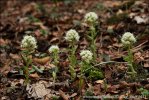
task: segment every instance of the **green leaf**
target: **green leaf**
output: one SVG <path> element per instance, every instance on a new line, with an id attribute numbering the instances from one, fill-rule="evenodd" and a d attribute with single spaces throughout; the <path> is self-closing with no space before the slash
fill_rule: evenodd
<path id="1" fill-rule="evenodd" d="M 33 68 L 28 72 L 32 73 L 35 72 L 35 69 Z"/>
<path id="2" fill-rule="evenodd" d="M 43 33 L 41 34 L 45 36 L 48 35 L 48 31 L 43 29 L 40 30 L 41 33 Z"/>
<path id="3" fill-rule="evenodd" d="M 91 70 L 89 74 L 89 78 L 94 79 L 92 80 L 103 79 L 104 77 L 104 76 L 102 72 L 98 70 Z"/>
<path id="4" fill-rule="evenodd" d="M 31 15 L 32 16 L 28 16 L 28 19 L 32 22 L 39 22 L 41 21 L 37 18 Z"/>
<path id="5" fill-rule="evenodd" d="M 32 65 L 32 66 L 37 72 L 42 73 L 43 73 L 43 70 L 40 69 L 36 66 Z"/>
<path id="6" fill-rule="evenodd" d="M 129 61 L 129 56 L 125 56 L 123 57 L 124 61 L 129 62 L 130 60 Z"/>
<path id="7" fill-rule="evenodd" d="M 92 40 L 92 37 L 88 35 L 87 38 L 90 40 Z"/>

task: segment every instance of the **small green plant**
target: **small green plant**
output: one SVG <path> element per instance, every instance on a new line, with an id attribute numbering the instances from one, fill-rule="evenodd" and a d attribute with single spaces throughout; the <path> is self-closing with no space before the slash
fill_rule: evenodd
<path id="1" fill-rule="evenodd" d="M 30 71 L 29 73 L 29 68 L 32 64 L 32 60 L 31 56 L 33 52 L 34 54 L 34 52 L 37 47 L 37 42 L 35 38 L 31 36 L 26 35 L 26 37 L 25 35 L 21 43 L 22 53 L 21 51 L 22 58 L 24 62 L 23 72 L 24 72 L 26 80 L 25 81 L 26 84 L 29 83 L 29 77 Z"/>
<path id="2" fill-rule="evenodd" d="M 141 92 L 141 95 L 147 97 L 149 97 L 149 90 L 142 88 L 138 89 L 138 91 Z"/>
<path id="3" fill-rule="evenodd" d="M 58 67 L 59 59 L 59 54 L 58 56 L 59 52 L 59 47 L 56 45 L 52 45 L 49 49 L 49 51 L 52 55 L 53 60 L 55 67 L 53 73 L 52 71 L 52 75 L 55 83 L 56 79 L 57 75 L 56 75 L 58 71 Z"/>
<path id="4" fill-rule="evenodd" d="M 52 96 L 52 100 L 59 100 L 61 98 L 58 96 Z"/>
<path id="5" fill-rule="evenodd" d="M 72 80 L 76 78 L 75 65 L 76 67 L 77 61 L 76 56 L 75 55 L 77 47 L 76 43 L 78 42 L 80 37 L 78 33 L 78 32 L 75 31 L 77 30 L 72 29 L 67 32 L 65 38 L 67 42 L 68 40 L 69 44 L 69 54 L 68 58 L 70 62 L 69 71 L 70 71 Z"/>
<path id="6" fill-rule="evenodd" d="M 89 77 L 90 79 L 95 80 L 104 78 L 103 74 L 99 69 L 93 68 L 95 69 L 90 70 Z"/>
<path id="7" fill-rule="evenodd" d="M 93 51 L 93 60 L 95 61 L 97 57 L 96 52 L 96 34 L 97 36 L 96 28 L 95 27 L 97 23 L 98 15 L 97 14 L 93 12 L 90 12 L 86 14 L 84 18 L 84 22 L 89 26 L 89 32 L 88 37 L 91 42 L 90 44 L 91 48 L 90 46 L 92 53 Z"/>
<path id="8" fill-rule="evenodd" d="M 129 32 L 128 32 L 124 33 L 124 34 L 121 39 L 122 44 L 127 48 L 128 54 L 128 55 L 124 57 L 124 60 L 128 62 L 129 68 L 129 70 L 132 72 L 128 72 L 132 75 L 135 76 L 136 73 L 137 75 L 137 73 L 134 68 L 133 54 L 131 49 L 132 49 L 133 44 L 137 41 L 136 40 L 133 34 Z"/>
<path id="9" fill-rule="evenodd" d="M 43 36 L 48 36 L 48 31 L 44 29 L 41 29 L 40 31 Z"/>
<path id="10" fill-rule="evenodd" d="M 84 74 L 89 72 L 91 69 L 91 62 L 93 59 L 93 53 L 91 51 L 87 50 L 82 50 L 80 54 L 82 60 L 81 63 L 80 68 L 81 66 L 81 74 L 79 78 L 80 80 L 79 88 L 81 89 L 83 84 L 83 80 Z"/>
<path id="11" fill-rule="evenodd" d="M 94 98 L 89 98 L 87 97 L 96 96 L 94 94 L 94 90 L 93 86 L 89 86 L 89 87 L 86 91 L 84 97 L 85 99 L 90 100 L 98 100 Z"/>
<path id="12" fill-rule="evenodd" d="M 28 17 L 29 21 L 32 22 L 41 22 L 40 19 L 37 18 L 31 15 L 29 16 Z"/>

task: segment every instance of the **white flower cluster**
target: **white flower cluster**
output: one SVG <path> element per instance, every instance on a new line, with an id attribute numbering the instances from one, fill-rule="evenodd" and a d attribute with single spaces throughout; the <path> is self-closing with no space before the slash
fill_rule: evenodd
<path id="1" fill-rule="evenodd" d="M 80 54 L 80 55 L 82 59 L 83 60 L 88 63 L 90 63 L 90 62 L 93 58 L 93 53 L 91 51 L 87 50 L 82 50 Z"/>
<path id="2" fill-rule="evenodd" d="M 129 32 L 125 32 L 122 37 L 121 40 L 122 44 L 126 46 L 132 44 L 136 42 L 136 40 L 133 34 Z"/>
<path id="3" fill-rule="evenodd" d="M 25 36 L 24 37 L 21 43 L 21 47 L 28 50 L 34 51 L 37 47 L 37 43 L 36 39 L 32 36 L 27 35 Z"/>
<path id="4" fill-rule="evenodd" d="M 79 35 L 77 31 L 73 29 L 69 29 L 71 30 L 67 31 L 65 38 L 67 41 L 79 41 L 80 36 Z"/>
<path id="5" fill-rule="evenodd" d="M 84 21 L 87 23 L 95 23 L 97 21 L 98 17 L 98 15 L 94 12 L 90 12 L 86 14 L 84 18 Z"/>
<path id="6" fill-rule="evenodd" d="M 59 51 L 59 47 L 57 45 L 53 45 L 47 50 L 51 53 L 58 53 Z"/>

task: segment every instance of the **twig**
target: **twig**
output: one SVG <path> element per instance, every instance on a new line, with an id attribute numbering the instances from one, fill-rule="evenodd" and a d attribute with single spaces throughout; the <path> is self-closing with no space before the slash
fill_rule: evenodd
<path id="1" fill-rule="evenodd" d="M 108 61 L 106 62 L 102 62 L 93 66 L 96 66 L 94 67 L 99 66 L 104 64 L 115 63 L 120 63 L 129 64 L 126 62 L 122 62 L 112 61 Z"/>

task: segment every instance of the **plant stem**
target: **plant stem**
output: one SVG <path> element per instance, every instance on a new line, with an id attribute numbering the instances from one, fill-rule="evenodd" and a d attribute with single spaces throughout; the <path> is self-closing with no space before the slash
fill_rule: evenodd
<path id="1" fill-rule="evenodd" d="M 29 67 L 32 63 L 32 59 L 29 57 L 31 53 L 28 51 L 24 51 L 24 53 L 23 51 L 21 55 L 24 62 L 24 68 L 23 69 L 25 77 L 25 84 L 28 84 L 30 80 L 29 77 L 30 73 L 28 67 L 29 69 Z"/>
<path id="2" fill-rule="evenodd" d="M 25 76 L 26 80 L 25 78 L 25 84 L 28 84 L 29 82 L 29 71 L 27 66 L 25 66 L 24 69 Z"/>
<path id="3" fill-rule="evenodd" d="M 79 90 L 81 94 L 81 90 L 83 85 L 83 77 L 84 73 L 83 75 L 85 64 L 84 62 L 81 62 L 81 71 L 80 69 L 81 73 L 80 71 L 81 74 L 79 78 Z"/>
<path id="4" fill-rule="evenodd" d="M 72 80 L 74 80 L 76 77 L 76 73 L 74 67 L 75 69 L 76 63 L 76 58 L 75 54 L 76 50 L 75 42 L 73 40 L 70 45 L 70 58 L 69 56 L 70 66 L 69 67 L 71 75 Z"/>
<path id="5" fill-rule="evenodd" d="M 130 69 L 133 75 L 134 77 L 136 73 L 136 71 L 134 70 L 133 63 L 133 55 L 131 49 L 131 45 L 128 46 L 128 51 L 129 63 L 128 61 Z"/>
<path id="6" fill-rule="evenodd" d="M 91 35 L 91 45 L 90 43 L 91 47 L 91 50 L 93 54 L 93 60 L 95 61 L 97 57 L 96 52 L 96 39 L 95 41 L 96 31 L 94 25 L 90 27 Z"/>

